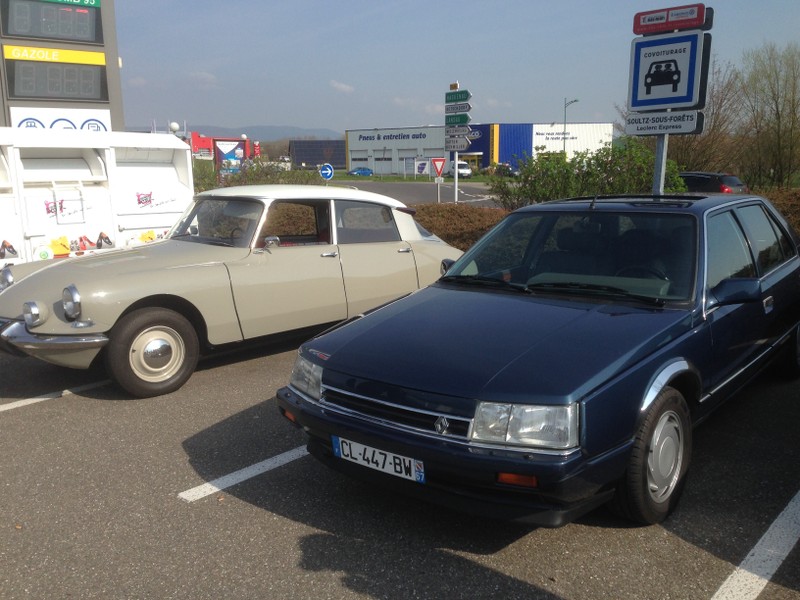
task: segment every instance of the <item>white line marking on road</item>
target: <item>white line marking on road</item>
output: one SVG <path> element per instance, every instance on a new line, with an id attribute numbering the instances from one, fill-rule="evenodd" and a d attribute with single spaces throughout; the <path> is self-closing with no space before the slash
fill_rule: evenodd
<path id="1" fill-rule="evenodd" d="M 227 488 L 286 464 L 309 454 L 305 447 L 301 446 L 271 458 L 213 480 L 207 483 L 180 493 L 179 497 L 187 502 L 193 502 Z"/>
<path id="2" fill-rule="evenodd" d="M 758 597 L 800 538 L 800 492 L 798 492 L 739 566 L 714 595 L 712 600 L 752 600 Z"/>
<path id="3" fill-rule="evenodd" d="M 0 405 L 0 412 L 7 411 L 45 401 L 56 399 L 73 394 L 78 394 L 86 390 L 104 386 L 111 382 L 107 380 L 80 386 L 70 389 L 50 393 L 40 396 Z"/>

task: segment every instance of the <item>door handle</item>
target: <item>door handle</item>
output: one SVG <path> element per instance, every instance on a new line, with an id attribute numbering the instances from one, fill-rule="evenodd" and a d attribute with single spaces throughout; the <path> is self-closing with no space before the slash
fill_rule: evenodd
<path id="1" fill-rule="evenodd" d="M 774 306 L 774 297 L 770 296 L 766 296 L 762 302 L 765 314 L 769 314 L 773 310 Z"/>
<path id="2" fill-rule="evenodd" d="M 412 252 L 412 248 L 410 247 L 405 247 L 397 250 L 398 253 L 408 253 Z"/>
<path id="3" fill-rule="evenodd" d="M 323 257 L 336 257 L 338 256 L 338 252 L 334 251 L 330 252 L 326 252 L 321 254 L 320 256 Z"/>

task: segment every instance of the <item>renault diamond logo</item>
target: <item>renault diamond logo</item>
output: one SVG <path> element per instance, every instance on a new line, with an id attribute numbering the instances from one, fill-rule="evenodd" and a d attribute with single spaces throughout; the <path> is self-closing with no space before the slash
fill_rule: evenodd
<path id="1" fill-rule="evenodd" d="M 440 434 L 444 434 L 449 427 L 449 423 L 447 419 L 443 416 L 439 416 L 435 421 L 434 425 L 436 432 Z"/>

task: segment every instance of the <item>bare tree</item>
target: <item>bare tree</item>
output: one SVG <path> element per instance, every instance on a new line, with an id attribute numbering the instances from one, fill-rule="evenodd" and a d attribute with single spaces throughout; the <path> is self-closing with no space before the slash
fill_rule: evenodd
<path id="1" fill-rule="evenodd" d="M 743 111 L 739 129 L 739 140 L 742 151 L 743 176 L 753 185 L 765 186 L 769 185 L 787 187 L 793 184 L 800 171 L 800 46 L 793 42 L 781 50 L 773 44 L 768 44 L 759 49 L 745 52 L 740 77 L 740 94 L 743 104 Z"/>
<path id="2" fill-rule="evenodd" d="M 668 157 L 674 160 L 682 169 L 705 171 L 738 171 L 740 164 L 740 151 L 735 139 L 736 128 L 741 110 L 738 76 L 734 67 L 728 63 L 721 65 L 714 59 L 710 67 L 704 114 L 704 129 L 700 135 L 671 135 L 668 150 Z"/>

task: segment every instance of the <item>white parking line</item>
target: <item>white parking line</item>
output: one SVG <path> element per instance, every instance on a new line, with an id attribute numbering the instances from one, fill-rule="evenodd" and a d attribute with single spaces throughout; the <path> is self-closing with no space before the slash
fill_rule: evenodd
<path id="1" fill-rule="evenodd" d="M 753 600 L 758 597 L 800 538 L 800 492 L 798 492 L 739 566 L 714 595 L 712 600 Z"/>
<path id="2" fill-rule="evenodd" d="M 216 479 L 210 482 L 180 493 L 179 497 L 187 502 L 193 502 L 227 488 L 291 462 L 308 454 L 306 447 L 302 446 L 271 458 L 234 472 Z"/>
<path id="3" fill-rule="evenodd" d="M 70 389 L 50 393 L 40 396 L 21 400 L 5 404 L 0 405 L 0 412 L 8 411 L 41 402 L 56 399 L 73 394 L 78 394 L 87 390 L 106 385 L 111 382 L 107 380 L 80 386 Z"/>

